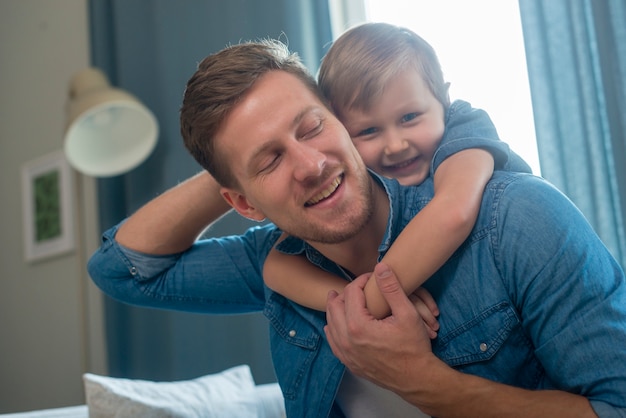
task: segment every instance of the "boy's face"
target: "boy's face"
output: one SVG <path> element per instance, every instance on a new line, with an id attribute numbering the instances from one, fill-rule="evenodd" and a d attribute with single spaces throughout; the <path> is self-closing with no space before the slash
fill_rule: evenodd
<path id="1" fill-rule="evenodd" d="M 286 232 L 306 240 L 331 244 L 342 242 L 360 232 L 370 219 L 372 208 L 371 179 L 362 160 L 341 123 L 299 79 L 283 71 L 271 71 L 261 77 L 227 116 L 215 138 L 217 148 L 229 164 L 240 186 L 239 190 L 223 188 L 222 195 L 243 216 L 256 220 L 269 219 Z"/>
<path id="2" fill-rule="evenodd" d="M 372 100 L 369 111 L 350 109 L 340 111 L 341 118 L 366 165 L 374 171 L 386 177 L 396 178 L 402 185 L 414 185 L 423 182 L 428 175 L 432 158 L 443 136 L 444 130 L 444 108 L 427 87 L 421 75 L 417 70 L 411 68 L 401 72 L 388 83 L 379 98 Z"/>

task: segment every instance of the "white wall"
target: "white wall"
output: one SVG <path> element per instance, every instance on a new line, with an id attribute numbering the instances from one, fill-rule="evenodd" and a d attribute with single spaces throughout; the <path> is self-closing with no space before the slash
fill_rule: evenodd
<path id="1" fill-rule="evenodd" d="M 75 176 L 76 191 L 82 190 L 82 196 L 74 195 L 76 211 L 85 221 L 75 218 L 77 250 L 65 255 L 33 264 L 24 262 L 20 170 L 23 163 L 62 148 L 62 139 L 67 85 L 71 76 L 89 64 L 87 0 L 0 0 L 0 191 L 2 212 L 0 223 L 0 413 L 64 406 L 84 403 L 81 375 L 86 371 L 102 373 L 106 370 L 102 325 L 102 300 L 88 278 L 84 266 L 86 258 L 95 248 L 98 240 L 93 179 Z"/>

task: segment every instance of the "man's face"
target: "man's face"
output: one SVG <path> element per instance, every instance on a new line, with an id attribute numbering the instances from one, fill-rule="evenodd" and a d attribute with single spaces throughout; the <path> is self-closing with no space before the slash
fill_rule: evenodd
<path id="1" fill-rule="evenodd" d="M 421 184 L 429 174 L 431 160 L 444 134 L 444 110 L 442 105 L 433 95 L 417 70 L 410 68 L 398 74 L 386 85 L 383 93 L 377 98 L 372 100 L 370 109 L 366 111 L 351 109 L 341 110 L 341 118 L 365 163 L 372 170 L 384 176 L 398 179 L 401 184 L 408 185 Z"/>
<path id="2" fill-rule="evenodd" d="M 371 216 L 371 180 L 362 161 L 343 126 L 310 90 L 297 77 L 282 71 L 271 71 L 260 78 L 242 100 L 230 113 L 216 136 L 216 148 L 228 162 L 242 190 L 222 189 L 222 194 L 241 215 L 258 220 L 267 218 L 288 233 L 311 242 L 338 243 L 352 237 L 363 228 Z"/>

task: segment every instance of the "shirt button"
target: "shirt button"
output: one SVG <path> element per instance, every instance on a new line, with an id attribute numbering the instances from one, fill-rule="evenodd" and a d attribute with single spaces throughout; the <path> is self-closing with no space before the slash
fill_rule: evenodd
<path id="1" fill-rule="evenodd" d="M 488 347 L 486 343 L 481 343 L 479 347 L 481 352 L 486 352 Z"/>
<path id="2" fill-rule="evenodd" d="M 135 268 L 134 266 L 130 268 L 130 271 L 131 275 L 135 276 L 137 273 L 137 271 L 136 266 Z"/>
<path id="3" fill-rule="evenodd" d="M 296 335 L 296 331 L 294 330 L 290 330 L 288 334 L 291 337 L 295 337 Z"/>

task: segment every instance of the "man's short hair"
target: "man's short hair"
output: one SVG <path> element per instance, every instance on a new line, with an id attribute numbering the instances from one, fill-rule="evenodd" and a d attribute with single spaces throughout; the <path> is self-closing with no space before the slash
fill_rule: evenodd
<path id="1" fill-rule="evenodd" d="M 317 86 L 316 80 L 303 64 L 297 54 L 289 52 L 287 46 L 278 40 L 267 39 L 253 42 L 252 41 L 230 46 L 214 54 L 210 55 L 200 62 L 196 71 L 189 80 L 186 87 L 180 114 L 181 133 L 186 147 L 198 163 L 212 175 L 221 186 L 237 188 L 238 182 L 224 157 L 215 146 L 215 136 L 224 121 L 232 110 L 245 96 L 259 78 L 271 71 L 284 71 L 295 76 L 324 103 L 326 103 Z"/>

